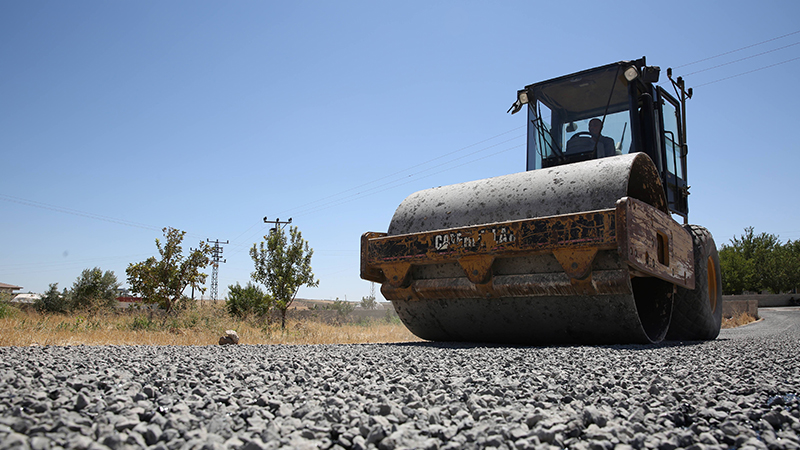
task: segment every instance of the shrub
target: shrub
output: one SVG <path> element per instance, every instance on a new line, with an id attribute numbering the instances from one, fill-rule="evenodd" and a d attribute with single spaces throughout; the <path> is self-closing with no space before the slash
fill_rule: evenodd
<path id="1" fill-rule="evenodd" d="M 227 286 L 229 291 L 226 302 L 226 307 L 230 315 L 242 318 L 252 315 L 260 317 L 266 317 L 270 312 L 272 305 L 272 298 L 257 286 L 249 282 L 245 287 L 241 287 L 238 282 L 234 285 Z"/>
<path id="2" fill-rule="evenodd" d="M 333 309 L 336 310 L 338 315 L 344 317 L 348 316 L 355 308 L 355 304 L 347 301 L 342 301 L 337 298 L 334 302 Z"/>
<path id="3" fill-rule="evenodd" d="M 369 310 L 373 310 L 377 308 L 377 302 L 374 296 L 371 295 L 369 296 L 362 297 L 361 303 L 360 304 L 363 309 Z"/>
<path id="4" fill-rule="evenodd" d="M 71 290 L 70 300 L 72 309 L 94 312 L 101 309 L 113 309 L 116 305 L 116 291 L 120 284 L 117 279 L 113 271 L 108 271 L 104 272 L 98 267 L 91 269 L 85 269 L 75 281 Z"/>
<path id="5" fill-rule="evenodd" d="M 12 308 L 9 303 L 12 297 L 11 294 L 4 293 L 0 293 L 0 318 L 4 318 L 10 316 L 12 312 Z"/>
<path id="6" fill-rule="evenodd" d="M 370 286 L 370 295 L 368 296 L 362 297 L 361 304 L 361 308 L 368 310 L 372 310 L 376 309 L 378 305 L 376 300 L 375 291 L 375 284 L 373 281 Z"/>
<path id="7" fill-rule="evenodd" d="M 138 316 L 134 317 L 129 326 L 131 330 L 150 330 L 156 328 L 156 324 L 150 317 L 142 315 L 144 316 Z"/>
<path id="8" fill-rule="evenodd" d="M 70 301 L 68 293 L 66 290 L 59 294 L 57 282 L 49 285 L 48 289 L 42 297 L 34 302 L 34 308 L 41 312 L 58 313 L 64 313 L 69 311 L 70 307 Z"/>

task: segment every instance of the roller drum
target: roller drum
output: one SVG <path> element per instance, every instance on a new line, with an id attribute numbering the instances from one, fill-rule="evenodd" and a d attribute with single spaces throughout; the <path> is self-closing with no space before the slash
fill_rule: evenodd
<path id="1" fill-rule="evenodd" d="M 397 288 L 384 282 L 381 290 L 385 297 L 391 300 L 400 318 L 413 333 L 424 339 L 440 341 L 458 341 L 533 344 L 554 343 L 648 343 L 662 341 L 668 328 L 672 304 L 673 285 L 654 278 L 634 278 L 615 251 L 604 251 L 592 264 L 598 281 L 605 274 L 616 274 L 617 286 L 600 295 L 530 295 L 531 289 L 513 290 L 513 280 L 534 276 L 546 277 L 566 276 L 551 252 L 523 260 L 497 260 L 492 265 L 492 283 L 495 291 L 505 293 L 500 297 L 488 298 L 478 295 L 453 294 L 451 289 L 425 289 L 425 285 L 446 286 L 464 284 L 464 276 L 458 265 L 419 265 L 412 270 L 411 288 L 425 295 L 411 299 L 401 296 Z M 646 155 L 637 153 L 503 176 L 420 191 L 407 197 L 397 209 L 388 228 L 389 236 L 468 226 L 544 217 L 612 208 L 621 197 L 633 197 L 666 212 L 666 201 L 656 168 Z"/>
<path id="2" fill-rule="evenodd" d="M 394 235 L 506 221 L 612 208 L 619 199 L 626 196 L 638 199 L 668 213 L 665 196 L 657 171 L 649 157 L 642 153 L 635 153 L 550 168 L 524 172 L 425 190 L 412 194 L 401 203 L 394 214 L 388 229 L 388 235 Z"/>

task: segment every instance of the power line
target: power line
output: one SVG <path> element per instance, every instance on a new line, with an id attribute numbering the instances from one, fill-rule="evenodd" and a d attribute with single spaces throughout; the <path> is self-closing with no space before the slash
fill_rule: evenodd
<path id="1" fill-rule="evenodd" d="M 107 216 L 97 214 L 45 203 L 4 194 L 0 194 L 0 200 L 6 201 L 32 207 L 88 218 L 126 226 L 154 231 L 162 231 L 164 227 L 159 227 Z M 187 233 L 188 236 L 196 237 L 200 238 L 199 234 Z"/>
<path id="2" fill-rule="evenodd" d="M 135 222 L 100 215 L 77 210 L 48 204 L 36 201 L 25 199 L 4 194 L 0 194 L 0 200 L 11 202 L 33 207 L 50 210 L 63 213 L 119 224 L 127 226 L 157 231 L 161 231 L 161 228 Z"/>
<path id="3" fill-rule="evenodd" d="M 774 64 L 766 66 L 760 68 L 745 72 L 719 79 L 709 82 L 704 83 L 694 86 L 695 88 L 705 86 L 734 78 L 752 73 L 767 69 L 798 60 L 800 59 L 800 57 L 790 59 Z"/>
<path id="4" fill-rule="evenodd" d="M 438 160 L 492 140 L 524 127 L 519 127 L 492 137 L 407 168 L 331 195 L 327 196 L 282 212 L 285 213 L 293 212 L 295 216 L 313 213 L 349 202 L 357 198 L 382 192 L 412 182 L 394 178 L 415 168 L 424 166 Z M 800 33 L 800 30 L 744 47 L 678 66 L 676 68 L 688 66 L 713 59 Z M 696 74 L 787 48 L 799 44 L 799 42 L 727 63 L 693 72 L 687 75 Z M 408 179 L 415 176 L 415 180 L 423 179 L 445 171 L 439 171 L 423 177 L 417 176 L 446 164 L 444 163 L 405 175 Z M 772 67 L 792 61 L 796 59 L 786 61 L 699 85 L 697 87 L 703 86 Z M 461 159 L 509 141 L 505 141 L 456 158 L 455 160 Z M 384 180 L 391 180 L 368 189 L 361 191 L 357 190 Z M 340 196 L 354 191 L 359 191 L 345 197 Z M 446 169 L 447 170 L 462 166 L 463 164 Z M 472 162 L 485 158 L 480 158 Z"/>
<path id="5" fill-rule="evenodd" d="M 269 229 L 269 234 L 276 232 L 285 228 L 285 226 L 292 223 L 292 217 L 287 221 L 282 221 L 278 218 L 274 220 L 268 220 L 268 216 L 263 218 L 263 223 L 268 224 L 272 224 L 275 226 Z M 240 252 L 245 249 L 249 249 L 249 243 L 247 244 L 233 244 L 239 248 L 232 253 L 235 254 Z M 262 230 L 248 236 L 248 240 L 256 234 Z M 253 228 L 252 225 L 248 230 Z"/>
<path id="6" fill-rule="evenodd" d="M 500 137 L 525 127 L 517 127 L 494 136 L 414 165 L 407 168 L 328 196 L 312 201 L 289 210 L 289 212 L 299 210 L 301 214 L 309 214 L 351 201 L 356 198 L 374 194 L 417 180 L 426 178 L 485 158 L 481 158 L 421 177 L 417 176 L 444 165 L 444 163 L 422 170 L 408 174 L 405 179 L 394 179 L 371 188 L 339 199 L 332 202 L 330 200 L 371 185 L 396 177 L 416 168 L 421 167 Z M 57 206 L 4 194 L 0 194 L 1 200 L 78 216 L 154 231 L 161 231 L 162 227 L 157 227 L 149 225 Z M 678 68 L 690 66 L 798 34 L 800 30 L 786 34 L 753 44 L 688 63 L 676 66 Z M 799 57 L 698 85 L 696 87 L 706 86 L 715 83 L 770 68 L 800 59 Z M 687 75 L 700 73 L 796 45 L 799 43 L 789 45 L 727 63 L 693 72 Z M 457 161 L 501 144 L 498 143 L 456 158 L 450 161 Z M 259 224 L 255 223 L 238 235 L 233 241 L 236 241 Z M 416 177 L 411 181 L 406 178 Z M 256 233 L 263 231 L 259 229 Z"/>
<path id="7" fill-rule="evenodd" d="M 401 180 L 395 179 L 366 190 L 341 198 L 331 203 L 330 200 L 360 189 L 405 173 L 412 169 L 426 165 L 432 162 L 460 152 L 467 149 L 495 139 L 501 136 L 517 130 L 524 127 L 519 127 L 451 152 L 444 154 L 432 159 L 377 179 L 313 201 L 285 211 L 283 213 L 294 212 L 294 215 L 308 214 L 348 202 L 355 198 L 373 194 L 408 183 Z M 674 67 L 679 68 L 693 65 L 771 42 L 794 35 L 799 34 L 800 30 L 716 55 Z M 799 44 L 799 42 L 727 63 L 693 72 L 686 76 L 703 72 L 787 48 Z M 708 85 L 793 61 L 797 58 L 710 82 L 697 85 L 697 87 Z M 410 173 L 407 177 L 413 177 L 431 170 L 442 165 L 442 164 L 424 170 Z M 485 148 L 455 159 L 460 159 L 485 150 Z M 310 208 L 302 209 L 313 205 L 319 205 Z"/>
<path id="8" fill-rule="evenodd" d="M 313 213 L 349 202 L 354 201 L 356 197 L 373 195 L 391 189 L 423 179 L 431 177 L 472 163 L 506 152 L 523 146 L 522 144 L 516 146 L 510 147 L 488 155 L 456 165 L 447 168 L 424 176 L 415 178 L 412 180 L 399 180 L 379 186 L 367 193 L 360 193 L 340 200 L 335 203 L 325 205 L 296 213 L 295 216 L 299 216 Z M 426 170 L 427 171 L 446 164 L 442 164 Z M 381 187 L 384 189 L 374 190 Z M 424 173 L 424 171 L 418 173 Z"/>
<path id="9" fill-rule="evenodd" d="M 522 136 L 514 136 L 514 137 L 479 149 L 474 151 L 446 161 L 431 167 L 408 174 L 402 178 L 394 179 L 365 190 L 357 192 L 337 200 L 335 205 L 341 204 L 352 199 L 380 192 L 424 178 L 450 170 L 478 160 L 485 159 L 485 157 L 472 160 L 468 163 L 451 166 L 449 168 L 424 177 L 417 177 L 417 175 L 425 173 L 440 167 L 450 165 L 453 161 L 457 161 L 493 148 L 517 139 Z M 373 184 L 379 181 L 390 179 L 402 174 L 412 169 L 429 164 L 434 161 L 439 160 L 447 156 L 455 154 L 480 144 L 487 142 L 524 127 L 518 127 L 490 138 L 449 153 L 448 153 L 386 176 L 327 197 L 324 200 L 328 200 Z M 325 204 L 304 209 L 300 209 L 320 202 L 316 201 L 285 211 L 289 212 L 300 211 L 293 215 L 303 214 L 329 208 L 332 204 L 329 202 Z M 495 153 L 488 156 L 507 151 L 508 149 Z M 409 181 L 407 180 L 415 176 L 414 180 Z"/>
<path id="10" fill-rule="evenodd" d="M 758 43 L 753 44 L 737 49 L 729 51 L 716 55 L 699 60 L 674 67 L 675 69 L 692 65 L 703 62 L 723 56 L 741 51 L 750 48 L 754 47 L 777 40 L 800 33 L 800 30 L 790 33 L 763 41 Z"/>
<path id="11" fill-rule="evenodd" d="M 459 160 L 477 154 L 519 138 L 522 135 L 517 135 L 512 138 L 487 146 L 428 168 L 405 175 L 403 178 L 395 179 L 398 175 L 403 175 L 411 170 L 459 153 L 479 145 L 486 143 L 524 128 L 523 126 L 511 129 L 485 139 L 449 152 L 390 174 L 322 198 L 318 199 L 281 212 L 280 214 L 294 213 L 293 215 L 313 213 L 349 202 L 361 197 L 371 195 L 441 173 L 447 170 L 451 170 L 469 163 L 452 166 L 445 170 L 421 177 L 416 176 Z M 249 244 L 234 244 L 237 248 L 233 253 L 238 253 L 249 248 Z M 250 235 L 244 240 L 249 242 L 252 237 L 263 231 L 263 227 Z M 368 189 L 360 191 L 358 189 L 378 183 L 385 180 L 390 180 Z M 235 241 L 258 224 L 257 222 L 240 234 Z M 487 156 L 487 157 L 510 150 L 506 149 Z M 483 157 L 469 162 L 474 162 L 487 158 Z M 354 191 L 358 192 L 342 197 L 341 196 Z M 341 197 L 337 200 L 331 200 L 337 197 Z M 412 181 L 407 179 L 415 177 Z"/>
<path id="12" fill-rule="evenodd" d="M 393 173 L 331 195 L 321 198 L 315 200 L 286 211 L 281 212 L 281 214 L 309 206 L 313 204 L 325 202 L 330 199 L 359 189 L 405 173 L 411 170 L 431 163 L 451 155 L 459 153 L 476 146 L 493 140 L 500 137 L 518 130 L 525 127 L 517 127 L 494 136 L 450 152 L 441 155 L 426 161 L 414 165 Z M 504 141 L 463 156 L 464 157 L 493 147 L 508 141 Z M 408 176 L 413 176 L 413 172 L 412 174 Z M 379 187 L 384 185 L 379 185 Z"/>
<path id="13" fill-rule="evenodd" d="M 35 274 L 57 272 L 81 267 L 85 268 L 89 265 L 95 266 L 103 264 L 120 262 L 121 261 L 130 261 L 135 258 L 150 256 L 150 254 L 138 254 L 135 255 L 99 258 L 53 262 L 23 263 L 17 263 L 5 265 L 0 265 L 0 270 L 4 275 L 31 274 Z"/>
<path id="14" fill-rule="evenodd" d="M 736 60 L 725 63 L 715 66 L 689 73 L 683 76 L 688 76 L 719 68 L 722 67 L 750 59 L 784 49 L 793 46 L 800 44 L 800 42 L 796 42 L 786 46 L 760 53 Z"/>
<path id="15" fill-rule="evenodd" d="M 254 227 L 259 225 L 262 222 L 256 222 L 244 231 L 238 235 L 233 239 L 234 243 L 236 241 L 242 236 L 248 232 Z"/>
<path id="16" fill-rule="evenodd" d="M 410 182 L 396 179 L 366 190 L 339 199 L 334 202 L 302 210 L 301 208 L 321 203 L 386 179 L 390 179 L 411 169 L 425 165 L 437 160 L 491 140 L 520 128 L 516 128 L 480 142 L 443 155 L 375 180 L 317 200 L 287 211 L 292 212 L 296 215 L 310 214 L 349 202 L 356 198 L 381 192 Z M 800 33 L 800 30 L 743 47 L 689 63 L 676 66 L 676 68 L 684 67 L 710 60 Z M 687 76 L 703 72 L 770 53 L 800 44 L 798 42 L 737 60 L 687 74 Z M 800 57 L 778 63 L 695 86 L 697 87 L 704 86 L 784 64 L 799 59 Z M 429 168 L 409 174 L 408 178 L 427 172 L 443 165 L 440 164 Z M 465 164 L 461 164 L 423 177 L 418 177 L 414 180 L 423 179 Z M 494 145 L 471 153 L 458 158 L 463 158 L 500 144 Z M 480 158 L 472 162 L 485 158 Z"/>

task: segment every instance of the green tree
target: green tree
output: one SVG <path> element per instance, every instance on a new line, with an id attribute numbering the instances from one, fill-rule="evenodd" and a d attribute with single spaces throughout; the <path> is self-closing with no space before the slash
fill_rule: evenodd
<path id="1" fill-rule="evenodd" d="M 741 251 L 736 247 L 723 244 L 719 251 L 720 265 L 722 275 L 723 293 L 727 295 L 740 294 L 747 290 L 751 290 L 755 286 L 756 272 L 755 264 L 751 259 L 747 259 Z"/>
<path id="2" fill-rule="evenodd" d="M 793 241 L 789 240 L 782 246 L 778 249 L 776 258 L 781 269 L 781 275 L 779 282 L 776 286 L 776 292 L 788 292 L 800 286 L 800 241 Z"/>
<path id="3" fill-rule="evenodd" d="M 371 281 L 370 286 L 370 295 L 361 298 L 360 306 L 364 309 L 369 310 L 373 310 L 377 308 L 377 303 L 375 293 L 375 283 Z"/>
<path id="4" fill-rule="evenodd" d="M 85 269 L 74 283 L 70 293 L 71 309 L 88 310 L 93 311 L 102 308 L 114 308 L 116 304 L 117 289 L 120 285 L 113 271 L 107 271 L 104 273 L 100 268 L 96 267 L 92 269 Z"/>
<path id="5" fill-rule="evenodd" d="M 759 292 L 765 290 L 769 290 L 773 292 L 781 292 L 787 284 L 787 271 L 784 259 L 788 261 L 784 254 L 778 236 L 767 233 L 756 234 L 753 227 L 747 227 L 744 234 L 740 237 L 734 236 L 730 245 L 723 244 L 719 252 L 720 258 L 720 264 L 723 276 L 723 294 L 739 294 L 745 291 Z"/>
<path id="6" fill-rule="evenodd" d="M 126 270 L 128 281 L 132 292 L 141 294 L 146 303 L 157 304 L 169 313 L 187 299 L 183 294 L 187 287 L 191 286 L 204 292 L 202 286 L 208 275 L 200 271 L 209 265 L 212 248 L 206 243 L 201 240 L 197 249 L 192 249 L 188 256 L 184 256 L 181 245 L 186 232 L 169 227 L 162 230 L 165 238 L 164 244 L 157 238 L 156 243 L 161 259 L 151 257 L 142 262 L 130 264 Z"/>
<path id="7" fill-rule="evenodd" d="M 58 292 L 58 283 L 52 283 L 42 297 L 34 301 L 34 308 L 41 312 L 56 313 L 63 313 L 68 312 L 70 306 L 69 303 L 68 293 L 66 289 L 61 293 Z"/>
<path id="8" fill-rule="evenodd" d="M 256 285 L 250 282 L 244 287 L 240 286 L 238 282 L 234 285 L 229 285 L 226 306 L 230 315 L 242 318 L 252 315 L 260 317 L 267 317 L 270 312 L 272 304 L 272 298 Z"/>
<path id="9" fill-rule="evenodd" d="M 311 266 L 311 259 L 314 252 L 303 238 L 297 227 L 291 226 L 290 231 L 290 236 L 288 240 L 286 234 L 282 228 L 278 227 L 268 235 L 258 245 L 254 244 L 250 251 L 250 255 L 254 262 L 255 269 L 250 276 L 253 280 L 264 285 L 273 298 L 274 306 L 281 314 L 281 325 L 284 330 L 286 313 L 301 286 L 316 287 L 319 283 L 314 277 Z"/>

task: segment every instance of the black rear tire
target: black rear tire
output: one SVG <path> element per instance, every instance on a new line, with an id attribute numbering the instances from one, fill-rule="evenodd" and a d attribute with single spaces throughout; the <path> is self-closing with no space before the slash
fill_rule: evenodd
<path id="1" fill-rule="evenodd" d="M 722 286 L 721 273 L 718 252 L 713 238 L 710 232 L 703 227 L 695 225 L 685 225 L 684 228 L 691 234 L 694 248 L 695 280 L 695 286 L 693 290 L 677 287 L 670 326 L 667 335 L 667 340 L 714 340 L 720 332 L 722 313 Z"/>

